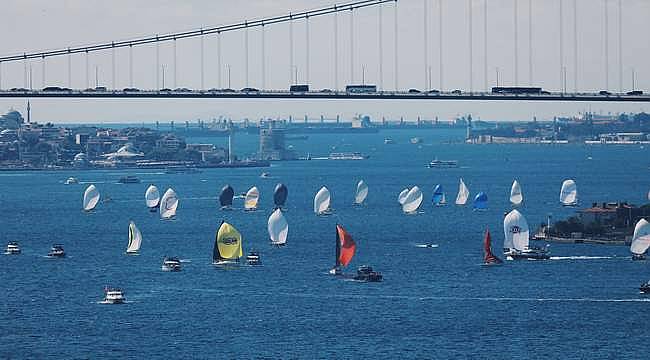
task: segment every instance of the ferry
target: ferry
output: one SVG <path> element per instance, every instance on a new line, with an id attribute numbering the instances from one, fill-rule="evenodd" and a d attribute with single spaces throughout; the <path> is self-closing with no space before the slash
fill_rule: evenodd
<path id="1" fill-rule="evenodd" d="M 54 244 L 51 248 L 47 255 L 48 257 L 53 258 L 58 258 L 65 257 L 65 252 L 62 245 L 58 244 Z"/>
<path id="2" fill-rule="evenodd" d="M 181 270 L 181 264 L 180 260 L 176 257 L 165 257 L 163 261 L 162 267 L 162 271 L 170 271 L 177 272 Z"/>
<path id="3" fill-rule="evenodd" d="M 339 153 L 330 153 L 328 157 L 328 160 L 364 160 L 369 158 L 369 156 L 368 155 L 364 155 L 358 152 L 343 152 Z"/>
<path id="4" fill-rule="evenodd" d="M 70 177 L 63 183 L 67 185 L 75 184 L 79 184 L 79 180 L 76 178 L 74 177 Z"/>
<path id="5" fill-rule="evenodd" d="M 453 168 L 458 167 L 458 161 L 456 160 L 438 160 L 437 158 L 433 160 L 426 166 L 429 168 Z"/>
<path id="6" fill-rule="evenodd" d="M 108 286 L 104 288 L 104 292 L 105 296 L 103 302 L 107 304 L 123 304 L 125 301 L 124 292 L 119 288 L 112 288 Z"/>
<path id="7" fill-rule="evenodd" d="M 246 258 L 249 265 L 261 265 L 261 261 L 259 252 L 255 251 L 251 251 L 247 256 Z"/>
<path id="8" fill-rule="evenodd" d="M 383 280 L 382 274 L 376 271 L 374 271 L 372 267 L 367 265 L 361 265 L 357 270 L 357 274 L 352 278 L 357 281 L 370 282 L 379 282 Z"/>
<path id="9" fill-rule="evenodd" d="M 118 181 L 118 183 L 125 184 L 131 184 L 140 183 L 140 179 L 133 175 L 122 176 Z"/>
<path id="10" fill-rule="evenodd" d="M 16 255 L 21 253 L 21 250 L 17 242 L 9 242 L 7 245 L 7 246 L 4 253 L 6 255 Z"/>

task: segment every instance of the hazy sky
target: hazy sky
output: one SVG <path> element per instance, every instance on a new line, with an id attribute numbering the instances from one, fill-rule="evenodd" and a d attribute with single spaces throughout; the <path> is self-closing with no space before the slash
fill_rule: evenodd
<path id="1" fill-rule="evenodd" d="M 487 0 L 488 18 L 487 61 L 484 54 L 484 8 L 485 0 L 398 0 L 398 85 L 400 89 L 440 87 L 439 5 L 442 1 L 442 42 L 443 89 L 470 89 L 469 3 L 472 7 L 472 89 L 485 90 L 486 62 L 488 87 L 495 86 L 498 67 L 500 85 L 515 85 L 515 51 L 514 10 L 517 3 L 517 78 L 519 85 L 529 85 L 532 64 L 532 84 L 551 90 L 562 89 L 562 61 L 566 71 L 566 91 L 596 91 L 606 88 L 606 73 L 611 91 L 630 90 L 634 69 L 637 89 L 650 90 L 650 70 L 647 65 L 650 52 L 646 20 L 650 14 L 650 0 L 622 0 L 622 68 L 619 59 L 619 17 L 618 0 Z M 55 0 L 4 0 L 0 31 L 4 34 L 0 51 L 3 55 L 126 39 L 225 24 L 342 3 L 329 0 L 248 0 L 244 1 L 206 0 L 183 1 L 167 0 Z M 71 122 L 140 122 L 209 119 L 222 115 L 234 118 L 287 117 L 351 116 L 365 112 L 373 117 L 438 117 L 445 119 L 468 113 L 486 119 L 528 119 L 535 115 L 541 119 L 587 110 L 607 112 L 639 111 L 649 107 L 644 104 L 529 103 L 324 101 L 164 100 L 65 100 L 32 99 L 33 118 L 38 121 Z M 381 19 L 378 7 L 354 11 L 354 79 L 350 67 L 350 13 L 338 14 L 338 88 L 352 82 L 360 83 L 365 68 L 365 81 L 390 90 L 395 89 L 394 4 L 381 6 Z M 335 87 L 334 15 L 309 20 L 309 74 L 306 73 L 306 33 L 304 20 L 294 22 L 294 59 L 300 83 L 307 82 L 315 89 Z M 262 65 L 266 66 L 266 88 L 287 89 L 290 82 L 289 24 L 266 26 L 265 35 L 266 52 L 262 58 L 262 32 L 258 28 L 249 30 L 249 86 L 262 87 Z M 206 88 L 219 87 L 218 78 L 221 72 L 221 87 L 228 86 L 226 65 L 230 65 L 232 89 L 245 87 L 245 32 L 239 31 L 221 35 L 222 69 L 217 69 L 217 36 L 213 35 L 204 38 L 204 80 Z M 165 66 L 165 87 L 201 88 L 201 39 L 177 40 L 176 84 L 174 84 L 173 43 L 160 44 L 160 63 Z M 111 51 L 90 54 L 88 78 L 85 55 L 72 56 L 72 88 L 95 86 L 95 68 L 100 86 L 112 87 Z M 133 48 L 133 86 L 145 89 L 156 88 L 162 71 L 156 68 L 155 45 Z M 42 60 L 29 62 L 33 88 L 52 85 L 68 86 L 67 57 L 46 59 L 44 83 Z M 24 63 L 2 63 L 2 88 L 25 87 Z M 129 87 L 129 49 L 116 50 L 116 88 Z M 20 99 L 1 99 L 0 111 L 13 107 L 22 111 L 26 103 Z M 609 30 L 606 37 L 604 6 L 607 2 Z M 383 53 L 379 54 L 380 18 Z M 606 68 L 606 38 L 608 48 L 609 72 Z M 529 31 L 529 9 L 532 16 L 532 35 Z M 383 66 L 383 83 L 379 75 L 380 59 Z M 577 9 L 577 24 L 574 20 L 574 3 Z"/>

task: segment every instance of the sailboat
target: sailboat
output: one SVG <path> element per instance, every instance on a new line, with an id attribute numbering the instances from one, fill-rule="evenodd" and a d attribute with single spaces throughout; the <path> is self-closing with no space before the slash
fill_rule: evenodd
<path id="1" fill-rule="evenodd" d="M 88 186 L 84 193 L 83 200 L 83 210 L 87 212 L 94 210 L 100 199 L 100 194 L 94 184 L 90 184 L 92 185 Z"/>
<path id="2" fill-rule="evenodd" d="M 282 208 L 285 204 L 288 195 L 288 191 L 287 186 L 281 183 L 278 183 L 275 188 L 273 197 L 275 206 L 277 208 Z"/>
<path id="3" fill-rule="evenodd" d="M 233 201 L 234 193 L 234 189 L 229 185 L 227 185 L 222 188 L 219 198 L 220 205 L 222 210 L 224 210 L 231 209 Z"/>
<path id="4" fill-rule="evenodd" d="M 423 195 L 421 191 L 418 186 L 414 186 L 414 187 L 410 189 L 406 196 L 403 205 L 402 203 L 402 208 L 403 212 L 409 214 L 417 212 L 417 211 L 421 204 L 423 200 Z"/>
<path id="5" fill-rule="evenodd" d="M 138 253 L 141 245 L 142 238 L 142 234 L 133 221 L 130 221 L 129 226 L 129 233 L 128 231 L 129 240 L 127 248 L 126 253 L 130 255 Z"/>
<path id="6" fill-rule="evenodd" d="M 259 191 L 257 187 L 254 186 L 250 189 L 249 189 L 245 196 L 244 207 L 245 211 L 253 211 L 257 210 L 257 206 L 259 198 Z"/>
<path id="7" fill-rule="evenodd" d="M 408 188 L 406 188 L 402 190 L 398 196 L 398 201 L 400 205 L 403 205 L 406 199 L 406 197 L 410 189 Z"/>
<path id="8" fill-rule="evenodd" d="M 483 192 L 480 192 L 475 196 L 473 205 L 474 209 L 474 210 L 478 210 L 482 211 L 487 209 L 487 203 L 488 199 L 487 194 Z"/>
<path id="9" fill-rule="evenodd" d="M 443 185 L 437 184 L 434 189 L 432 199 L 433 204 L 437 206 L 441 206 L 446 204 L 445 195 L 442 186 Z"/>
<path id="10" fill-rule="evenodd" d="M 642 218 L 636 223 L 631 244 L 630 249 L 633 255 L 632 256 L 632 260 L 645 260 L 645 255 L 647 251 L 650 246 L 650 223 Z"/>
<path id="11" fill-rule="evenodd" d="M 550 259 L 547 249 L 534 247 L 529 247 L 529 227 L 525 218 L 518 210 L 514 209 L 505 216 L 503 223 L 504 232 L 505 236 L 504 241 L 504 255 L 508 260 L 521 259 Z"/>
<path id="12" fill-rule="evenodd" d="M 242 236 L 236 228 L 227 222 L 222 222 L 216 234 L 213 252 L 213 264 L 218 265 L 236 264 L 239 263 L 239 259 L 243 256 L 242 245 Z"/>
<path id="13" fill-rule="evenodd" d="M 330 206 L 330 193 L 328 189 L 324 186 L 316 193 L 314 200 L 314 212 L 318 215 L 330 215 L 332 212 Z"/>
<path id="14" fill-rule="evenodd" d="M 510 197 L 510 201 L 513 206 L 519 206 L 523 201 L 523 195 L 521 187 L 518 181 L 514 180 L 511 188 Z"/>
<path id="15" fill-rule="evenodd" d="M 577 187 L 575 181 L 571 179 L 563 181 L 560 193 L 560 201 L 563 206 L 576 206 L 578 202 L 577 201 Z"/>
<path id="16" fill-rule="evenodd" d="M 482 265 L 497 265 L 502 263 L 502 260 L 495 256 L 492 251 L 491 246 L 491 236 L 489 230 L 490 229 L 487 229 L 485 234 L 484 241 L 484 264 Z"/>
<path id="17" fill-rule="evenodd" d="M 152 212 L 156 212 L 158 207 L 159 207 L 160 201 L 160 196 L 158 188 L 155 185 L 151 184 L 147 189 L 145 193 L 145 199 L 146 205 L 150 210 Z"/>
<path id="18" fill-rule="evenodd" d="M 356 245 L 350 234 L 339 224 L 336 225 L 335 266 L 330 271 L 331 275 L 344 276 L 342 269 L 350 263 L 354 255 L 356 249 Z M 363 265 L 358 268 L 357 274 L 351 277 L 353 280 L 368 282 L 378 282 L 382 280 L 382 276 L 381 273 L 374 271 L 371 266 Z"/>
<path id="19" fill-rule="evenodd" d="M 161 219 L 169 220 L 175 217 L 177 208 L 178 206 L 179 200 L 176 193 L 172 188 L 168 188 L 165 193 L 164 193 L 160 202 L 160 215 Z"/>
<path id="20" fill-rule="evenodd" d="M 368 193 L 368 187 L 366 183 L 362 180 L 360 180 L 357 185 L 355 196 L 354 204 L 357 205 L 362 205 L 367 197 Z"/>
<path id="21" fill-rule="evenodd" d="M 281 210 L 278 207 L 269 217 L 267 227 L 268 233 L 272 244 L 278 246 L 283 246 L 286 244 L 288 233 L 288 224 Z"/>
<path id="22" fill-rule="evenodd" d="M 460 178 L 459 184 L 459 188 L 456 200 L 455 199 L 455 204 L 458 205 L 464 205 L 466 204 L 469 197 L 469 190 L 465 184 L 462 178 Z"/>

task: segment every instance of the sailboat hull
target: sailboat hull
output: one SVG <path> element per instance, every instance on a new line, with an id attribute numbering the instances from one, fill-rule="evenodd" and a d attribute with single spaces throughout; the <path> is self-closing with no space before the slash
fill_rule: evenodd
<path id="1" fill-rule="evenodd" d="M 517 260 L 527 259 L 534 260 L 546 260 L 550 259 L 550 256 L 544 251 L 529 251 L 525 252 L 515 252 L 503 254 L 506 255 L 508 259 Z"/>

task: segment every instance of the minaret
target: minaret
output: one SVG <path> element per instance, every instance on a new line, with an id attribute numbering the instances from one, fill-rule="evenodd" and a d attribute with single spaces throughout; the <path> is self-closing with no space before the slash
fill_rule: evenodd
<path id="1" fill-rule="evenodd" d="M 27 106 L 27 123 L 29 124 L 31 121 L 31 107 L 30 102 L 28 99 Z"/>
<path id="2" fill-rule="evenodd" d="M 233 140 L 234 130 L 232 124 L 229 124 L 228 137 L 228 150 L 229 164 L 233 164 L 234 160 L 233 147 Z"/>
<path id="3" fill-rule="evenodd" d="M 467 120 L 466 136 L 466 140 L 470 140 L 472 137 L 472 119 L 471 115 L 468 115 Z"/>

